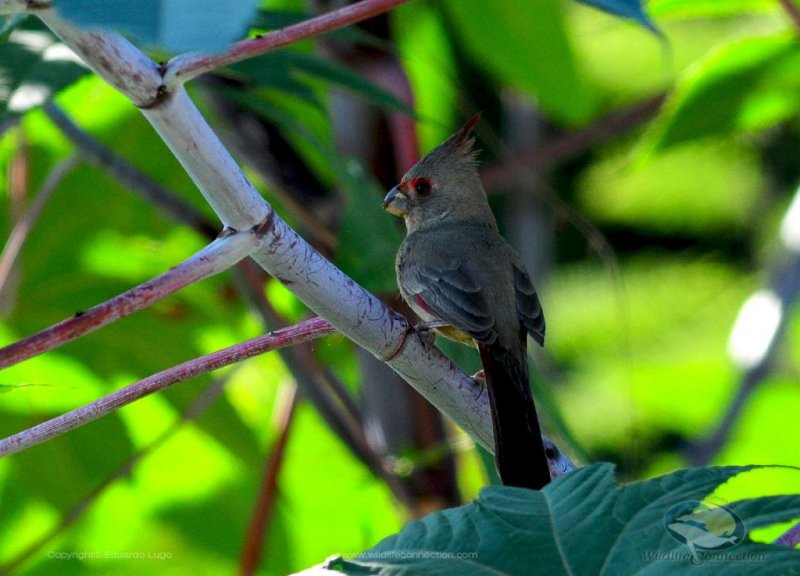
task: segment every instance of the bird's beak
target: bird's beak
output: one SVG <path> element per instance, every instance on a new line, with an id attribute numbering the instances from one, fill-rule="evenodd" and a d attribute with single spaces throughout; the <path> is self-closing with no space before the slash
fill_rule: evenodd
<path id="1" fill-rule="evenodd" d="M 408 197 L 396 186 L 391 189 L 384 199 L 383 204 L 383 209 L 393 215 L 400 217 L 404 217 L 408 212 L 409 207 L 408 202 Z"/>

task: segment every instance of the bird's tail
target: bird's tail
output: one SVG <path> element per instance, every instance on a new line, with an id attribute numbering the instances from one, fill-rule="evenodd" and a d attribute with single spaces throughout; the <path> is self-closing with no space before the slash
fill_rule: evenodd
<path id="1" fill-rule="evenodd" d="M 489 395 L 495 442 L 495 456 L 497 468 L 503 484 L 540 490 L 551 478 L 542 440 L 539 422 L 529 385 L 527 360 L 523 346 L 520 354 L 495 344 L 491 345 L 478 345 Z"/>

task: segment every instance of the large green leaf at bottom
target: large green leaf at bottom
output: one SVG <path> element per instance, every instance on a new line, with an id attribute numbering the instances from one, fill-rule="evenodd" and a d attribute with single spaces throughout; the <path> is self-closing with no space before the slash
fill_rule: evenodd
<path id="1" fill-rule="evenodd" d="M 605 463 L 585 467 L 552 482 L 540 492 L 508 487 L 484 488 L 478 500 L 465 506 L 434 513 L 407 525 L 404 529 L 353 560 L 339 558 L 328 561 L 327 569 L 350 574 L 413 574 L 528 575 L 532 574 L 619 575 L 718 574 L 723 567 L 725 574 L 762 574 L 781 575 L 800 574 L 800 551 L 753 542 L 746 538 L 733 548 L 698 552 L 699 563 L 692 563 L 688 547 L 674 538 L 665 526 L 665 519 L 674 506 L 703 500 L 721 484 L 752 467 L 719 467 L 681 470 L 665 476 L 621 486 L 615 485 L 613 466 Z M 725 506 L 743 521 L 744 531 L 800 516 L 800 494 L 734 502 Z"/>

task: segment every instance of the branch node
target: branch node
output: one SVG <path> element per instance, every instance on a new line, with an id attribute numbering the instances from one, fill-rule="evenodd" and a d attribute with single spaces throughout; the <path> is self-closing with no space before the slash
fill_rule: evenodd
<path id="1" fill-rule="evenodd" d="M 272 229 L 275 216 L 275 209 L 270 208 L 264 220 L 253 227 L 252 230 L 258 238 L 262 238 Z"/>
<path id="2" fill-rule="evenodd" d="M 163 104 L 171 95 L 166 85 L 162 82 L 156 89 L 156 93 L 154 98 L 146 103 L 138 106 L 138 108 L 145 110 L 156 108 Z M 162 66 L 159 66 L 159 73 L 161 70 Z"/>
<path id="3" fill-rule="evenodd" d="M 399 355 L 405 346 L 407 339 L 412 333 L 420 337 L 414 326 L 408 323 L 406 330 L 396 346 L 389 350 L 388 354 L 379 355 L 375 354 L 378 359 L 385 363 L 389 363 Z"/>

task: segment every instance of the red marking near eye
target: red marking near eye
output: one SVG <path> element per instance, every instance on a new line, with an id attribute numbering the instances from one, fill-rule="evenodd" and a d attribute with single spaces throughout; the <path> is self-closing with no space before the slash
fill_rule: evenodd
<path id="1" fill-rule="evenodd" d="M 418 177 L 420 178 L 415 178 L 409 181 L 408 184 L 415 193 L 420 196 L 424 196 L 430 193 L 432 189 L 430 179 L 423 177 Z"/>

